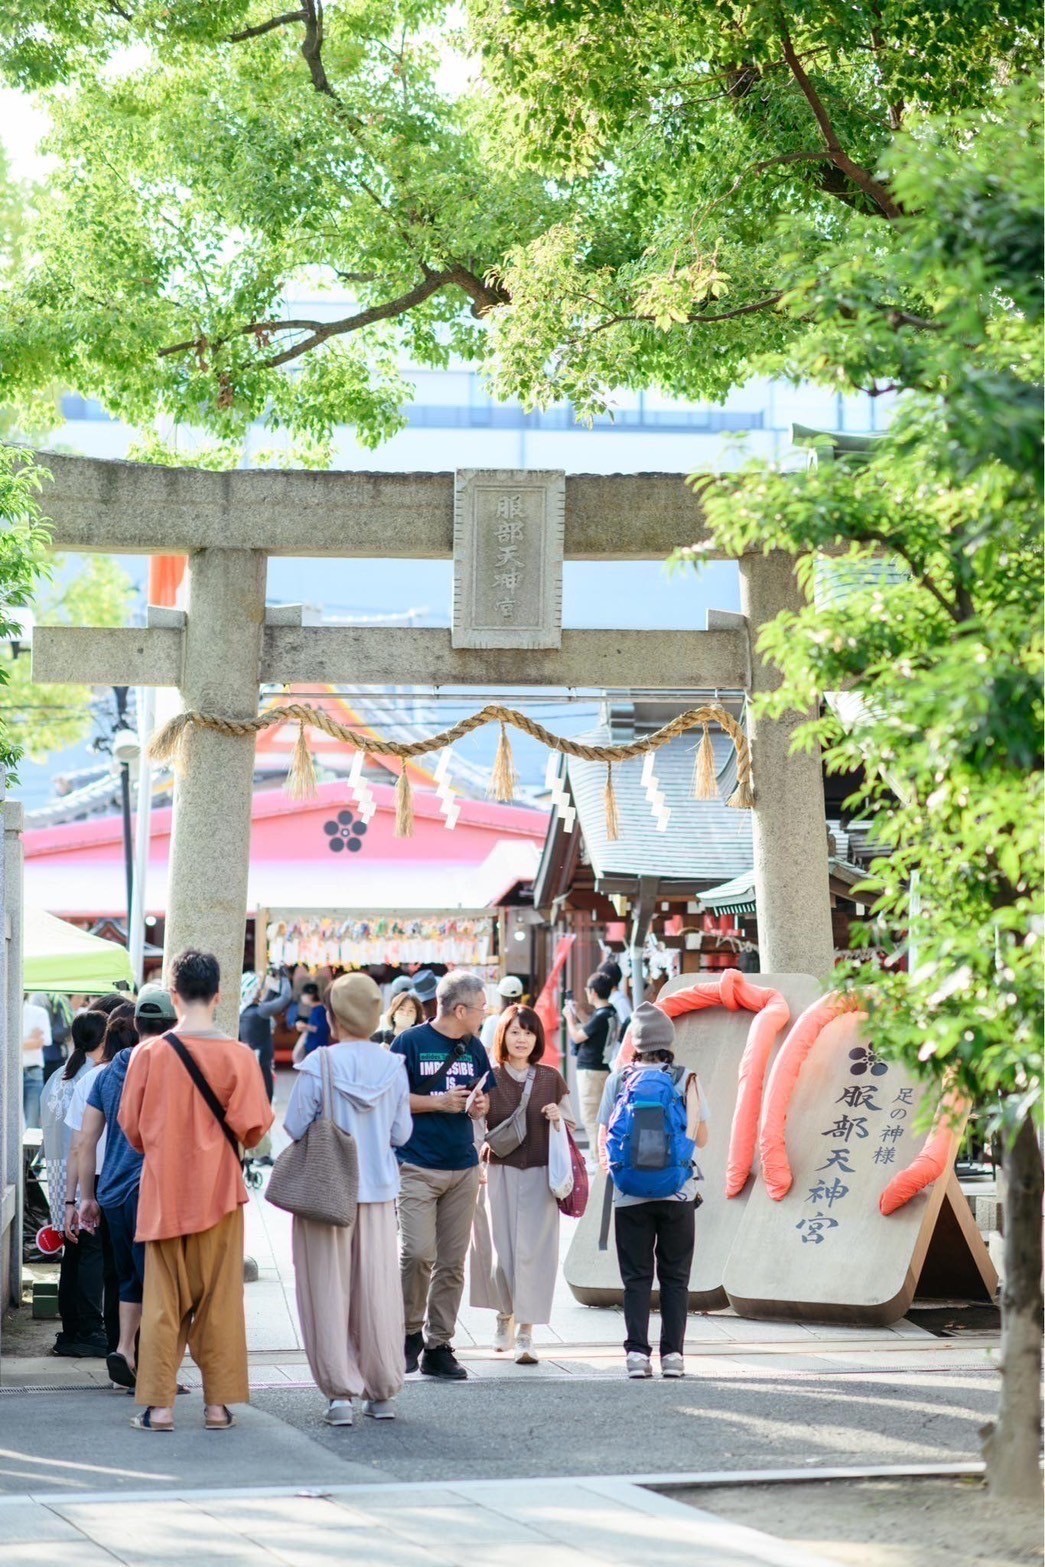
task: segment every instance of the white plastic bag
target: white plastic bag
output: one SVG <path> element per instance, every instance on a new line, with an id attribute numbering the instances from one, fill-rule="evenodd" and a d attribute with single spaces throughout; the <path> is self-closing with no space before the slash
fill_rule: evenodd
<path id="1" fill-rule="evenodd" d="M 557 1202 L 566 1199 L 573 1190 L 573 1178 L 572 1163 L 568 1138 L 565 1126 L 560 1119 L 559 1123 L 549 1125 L 549 1143 L 548 1176 L 550 1189 Z"/>

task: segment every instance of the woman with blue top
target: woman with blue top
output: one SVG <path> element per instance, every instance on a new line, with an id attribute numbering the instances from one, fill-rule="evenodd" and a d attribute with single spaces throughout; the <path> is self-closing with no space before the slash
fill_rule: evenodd
<path id="1" fill-rule="evenodd" d="M 401 1186 L 395 1150 L 407 1142 L 412 1131 L 407 1074 L 402 1059 L 371 1040 L 381 1013 L 381 992 L 365 973 L 351 973 L 334 980 L 326 1002 L 335 1043 L 302 1059 L 283 1123 L 287 1134 L 297 1142 L 323 1110 L 323 1063 L 330 1065 L 333 1121 L 356 1140 L 359 1169 L 358 1206 L 354 1225 L 344 1228 L 294 1216 L 292 1240 L 297 1302 L 304 1345 L 314 1380 L 327 1399 L 326 1423 L 341 1427 L 353 1425 L 353 1397 L 364 1398 L 364 1413 L 379 1420 L 395 1417 L 394 1399 L 402 1388 L 404 1319 L 397 1250 L 396 1202 Z"/>

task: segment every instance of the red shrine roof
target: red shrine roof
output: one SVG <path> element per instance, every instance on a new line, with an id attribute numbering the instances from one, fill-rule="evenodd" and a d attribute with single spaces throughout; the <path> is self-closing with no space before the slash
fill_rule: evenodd
<path id="1" fill-rule="evenodd" d="M 253 798 L 248 904 L 250 909 L 369 913 L 480 910 L 506 895 L 517 882 L 533 880 L 547 828 L 547 814 L 524 807 L 460 798 L 458 826 L 447 831 L 436 792 L 415 786 L 413 797 L 415 826 L 412 838 L 394 837 L 394 786 L 371 783 L 377 811 L 366 824 L 344 780 L 320 784 L 315 800 L 291 801 L 279 790 L 256 791 Z M 108 816 L 27 831 L 24 838 L 26 902 L 61 916 L 92 917 L 125 913 L 123 838 L 120 817 Z M 157 916 L 165 913 L 172 810 L 165 807 L 152 812 L 146 911 Z"/>

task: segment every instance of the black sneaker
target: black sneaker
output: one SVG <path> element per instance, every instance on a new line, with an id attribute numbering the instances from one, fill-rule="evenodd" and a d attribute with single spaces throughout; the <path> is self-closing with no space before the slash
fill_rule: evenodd
<path id="1" fill-rule="evenodd" d="M 458 1362 L 449 1343 L 433 1347 L 426 1347 L 420 1359 L 420 1369 L 423 1375 L 450 1380 L 462 1380 L 467 1379 L 468 1372 Z"/>
<path id="2" fill-rule="evenodd" d="M 404 1353 L 405 1359 L 405 1374 L 416 1372 L 419 1368 L 419 1358 L 424 1347 L 423 1332 L 419 1331 L 411 1333 L 407 1333 L 405 1339 Z"/>
<path id="3" fill-rule="evenodd" d="M 103 1339 L 89 1339 L 77 1342 L 73 1347 L 74 1354 L 80 1358 L 107 1359 L 109 1353 L 107 1341 Z"/>

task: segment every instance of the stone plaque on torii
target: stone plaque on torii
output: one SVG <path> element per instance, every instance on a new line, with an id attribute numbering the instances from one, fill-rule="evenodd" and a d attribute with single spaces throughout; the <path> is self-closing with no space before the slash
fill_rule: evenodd
<path id="1" fill-rule="evenodd" d="M 188 612 L 150 609 L 145 629 L 37 628 L 32 671 L 36 681 L 178 687 L 186 709 L 253 720 L 262 683 L 446 686 L 765 691 L 778 679 L 753 650 L 761 624 L 802 602 L 789 559 L 776 555 L 748 555 L 740 561 L 742 615 L 709 613 L 709 630 L 578 631 L 561 627 L 562 560 L 665 560 L 677 547 L 709 543 L 699 500 L 680 474 L 584 475 L 507 470 L 420 474 L 246 470 L 218 473 L 38 453 L 53 477 L 44 501 L 57 550 L 189 555 Z M 234 1031 L 246 903 L 255 741 L 192 725 L 186 738 L 185 766 L 175 785 L 166 946 L 168 954 L 192 944 L 217 952 L 226 980 L 221 1022 Z M 834 962 L 820 756 L 790 753 L 791 736 L 804 715 L 749 722 L 754 777 L 753 854 L 762 968 L 827 976 Z M 454 559 L 455 588 L 453 629 L 312 626 L 286 608 L 265 610 L 266 566 L 269 555 Z M 522 522 L 517 551 L 502 562 L 501 524 Z"/>

